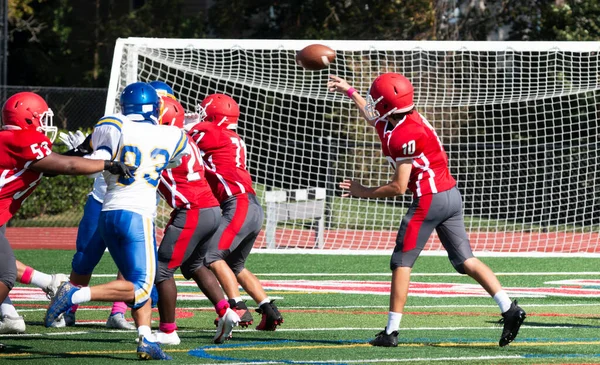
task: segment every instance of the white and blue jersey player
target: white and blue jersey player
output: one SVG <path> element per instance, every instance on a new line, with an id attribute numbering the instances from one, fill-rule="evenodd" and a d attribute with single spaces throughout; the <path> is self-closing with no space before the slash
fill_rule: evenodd
<path id="1" fill-rule="evenodd" d="M 157 263 L 155 233 L 153 220 L 155 216 L 157 203 L 156 192 L 161 173 L 165 168 L 177 166 L 188 150 L 186 134 L 175 127 L 157 125 L 160 106 L 160 99 L 155 89 L 146 83 L 133 83 L 124 89 L 120 101 L 122 114 L 106 116 L 99 121 L 94 129 L 91 140 L 93 151 L 91 158 L 104 158 L 121 161 L 131 168 L 134 176 L 130 178 L 115 178 L 105 173 L 107 188 L 98 223 L 98 230 L 118 268 L 125 280 L 117 280 L 101 285 L 79 288 L 66 281 L 59 289 L 46 312 L 45 321 L 46 327 L 73 305 L 91 301 L 123 301 L 132 307 L 132 314 L 140 336 L 137 356 L 146 359 L 162 359 L 167 357 L 156 343 L 151 342 L 151 308 L 149 300 L 155 277 Z"/>

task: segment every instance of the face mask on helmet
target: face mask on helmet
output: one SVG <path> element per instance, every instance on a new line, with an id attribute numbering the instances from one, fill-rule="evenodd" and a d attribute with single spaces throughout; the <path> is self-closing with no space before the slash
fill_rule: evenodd
<path id="1" fill-rule="evenodd" d="M 376 78 L 373 82 L 368 92 L 365 109 L 365 116 L 371 120 L 379 120 L 384 119 L 392 114 L 403 113 L 407 112 L 414 108 L 414 104 L 413 100 L 414 94 L 414 88 L 408 79 L 402 75 L 395 73 L 386 73 Z"/>
<path id="2" fill-rule="evenodd" d="M 232 98 L 223 94 L 213 94 L 206 97 L 198 107 L 197 110 L 201 117 L 201 120 L 215 123 L 219 126 L 225 127 L 229 129 L 235 129 L 240 115 L 239 107 L 236 101 Z"/>
<path id="3" fill-rule="evenodd" d="M 161 81 L 154 81 L 147 83 L 151 86 L 154 87 L 159 95 L 160 96 L 167 96 L 175 100 L 176 100 L 173 89 L 167 84 L 165 82 Z"/>
<path id="4" fill-rule="evenodd" d="M 121 112 L 133 121 L 148 121 L 154 124 L 158 124 L 159 115 L 160 115 L 161 100 L 156 91 L 153 87 L 145 83 L 137 82 L 127 86 L 123 91 L 120 98 Z"/>
<path id="5" fill-rule="evenodd" d="M 9 130 L 14 130 L 33 129 L 46 134 L 51 141 L 55 140 L 57 133 L 57 129 L 53 124 L 53 118 L 54 114 L 42 97 L 32 92 L 21 92 L 10 97 L 5 103 L 2 109 L 2 129 Z"/>
<path id="6" fill-rule="evenodd" d="M 167 96 L 161 96 L 162 104 L 160 120 L 160 124 L 164 125 L 175 126 L 182 129 L 184 125 L 185 113 L 184 109 L 181 104 L 177 101 Z"/>

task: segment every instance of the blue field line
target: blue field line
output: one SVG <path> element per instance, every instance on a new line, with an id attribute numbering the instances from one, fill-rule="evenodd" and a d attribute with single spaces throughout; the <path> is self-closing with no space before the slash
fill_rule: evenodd
<path id="1" fill-rule="evenodd" d="M 354 340 L 277 340 L 246 343 L 242 343 L 218 345 L 209 345 L 200 347 L 189 351 L 188 354 L 199 358 L 220 361 L 229 361 L 249 363 L 265 363 L 274 362 L 298 365 L 304 364 L 317 365 L 328 365 L 334 362 L 337 365 L 351 365 L 347 363 L 337 362 L 340 360 L 324 360 L 320 362 L 301 360 L 294 360 L 278 359 L 274 360 L 264 359 L 252 359 L 233 357 L 215 355 L 208 353 L 211 349 L 220 348 L 253 347 L 267 345 L 277 345 L 295 343 L 345 344 L 352 343 L 366 343 L 365 339 L 358 339 Z M 446 342 L 466 343 L 483 342 L 489 342 L 490 338 L 471 339 L 465 338 L 432 339 L 430 338 L 418 338 L 408 341 L 399 341 L 399 348 L 403 344 L 410 344 L 419 343 L 432 344 Z M 600 358 L 600 354 L 521 354 L 522 359 L 533 358 L 549 359 L 558 358 Z M 600 341 L 600 338 L 519 338 L 518 342 L 535 342 L 548 341 L 559 342 L 582 341 Z M 435 356 L 430 359 L 435 360 Z"/>

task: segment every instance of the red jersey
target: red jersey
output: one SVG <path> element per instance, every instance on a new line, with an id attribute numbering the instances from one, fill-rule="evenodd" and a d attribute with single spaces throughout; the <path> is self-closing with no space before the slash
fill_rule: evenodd
<path id="1" fill-rule="evenodd" d="M 209 122 L 201 122 L 193 126 L 189 133 L 192 139 L 203 153 L 203 158 L 207 167 L 206 176 L 208 182 L 215 196 L 220 203 L 232 196 L 247 193 L 256 194 L 252 187 L 252 179 L 246 168 L 246 145 L 236 132 L 226 128 L 220 127 L 213 123 Z"/>
<path id="2" fill-rule="evenodd" d="M 183 156 L 181 165 L 175 168 L 163 170 L 158 188 L 159 193 L 168 204 L 174 209 L 200 209 L 219 206 L 219 202 L 215 198 L 209 185 L 205 177 L 205 171 L 201 156 L 196 145 L 188 142 L 188 146 L 190 154 Z"/>
<path id="3" fill-rule="evenodd" d="M 27 169 L 32 162 L 39 160 L 51 154 L 52 143 L 44 134 L 33 130 L 4 130 L 0 132 L 0 226 L 5 225 L 8 221 L 18 210 L 21 206 L 22 202 L 31 194 L 41 179 L 44 174 Z"/>
<path id="4" fill-rule="evenodd" d="M 433 194 L 451 189 L 456 185 L 456 181 L 449 172 L 447 155 L 435 131 L 429 122 L 419 113 L 414 112 L 406 115 L 394 128 L 388 121 L 380 120 L 375 126 L 382 143 L 382 152 L 395 168 L 397 164 L 412 159 L 412 169 L 410 175 L 408 187 L 416 197 L 428 194 Z"/>

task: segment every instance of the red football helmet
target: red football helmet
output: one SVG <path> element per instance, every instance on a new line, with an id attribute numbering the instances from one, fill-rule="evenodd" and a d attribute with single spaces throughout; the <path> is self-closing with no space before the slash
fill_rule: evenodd
<path id="1" fill-rule="evenodd" d="M 235 129 L 237 126 L 237 121 L 240 115 L 239 107 L 236 101 L 232 98 L 223 94 L 212 94 L 207 96 L 198 107 L 198 111 L 201 120 L 211 122 L 217 123 L 218 126 L 222 126 L 231 129 Z"/>
<path id="2" fill-rule="evenodd" d="M 53 116 L 53 112 L 42 97 L 32 92 L 20 92 L 7 99 L 2 109 L 2 122 L 1 120 L 2 129 L 9 130 L 33 129 L 46 134 L 53 142 L 57 134 L 57 128 L 53 126 L 52 120 Z"/>
<path id="3" fill-rule="evenodd" d="M 383 119 L 391 114 L 398 113 L 403 113 L 411 110 L 414 106 L 413 100 L 414 94 L 414 89 L 411 83 L 405 76 L 395 73 L 385 73 L 376 78 L 373 82 L 369 90 L 367 97 L 367 104 L 365 108 L 365 114 L 368 119 L 375 120 Z"/>
<path id="4" fill-rule="evenodd" d="M 160 119 L 160 124 L 165 125 L 175 126 L 179 128 L 183 128 L 185 115 L 185 111 L 182 105 L 177 101 L 169 96 L 161 96 L 162 101 L 162 105 Z"/>

